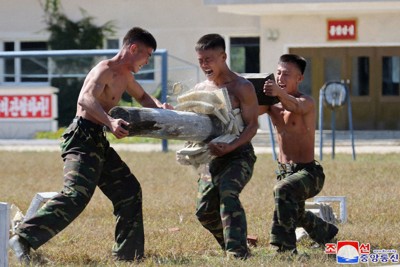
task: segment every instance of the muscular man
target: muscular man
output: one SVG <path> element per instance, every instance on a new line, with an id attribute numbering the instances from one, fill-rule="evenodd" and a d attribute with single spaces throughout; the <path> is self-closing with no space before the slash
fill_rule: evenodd
<path id="1" fill-rule="evenodd" d="M 258 126 L 258 115 L 257 100 L 254 88 L 250 82 L 231 71 L 226 64 L 225 41 L 219 34 L 208 34 L 200 38 L 197 43 L 195 49 L 197 53 L 199 64 L 206 76 L 207 80 L 197 85 L 196 88 L 206 88 L 206 90 L 215 90 L 226 87 L 233 109 L 239 108 L 245 125 L 243 130 L 236 140 L 230 143 L 209 143 L 210 152 L 217 157 L 209 163 L 209 170 L 212 175 L 200 176 L 198 183 L 198 198 L 196 216 L 203 226 L 211 232 L 227 255 L 242 259 L 248 258 L 247 235 L 247 224 L 244 210 L 239 199 L 239 195 L 252 176 L 254 163 L 257 159 L 250 141 L 256 133 Z"/>
<path id="2" fill-rule="evenodd" d="M 277 183 L 274 188 L 275 207 L 271 232 L 270 244 L 276 247 L 278 252 L 290 251 L 297 254 L 295 227 L 303 227 L 312 239 L 320 244 L 324 244 L 330 240 L 337 234 L 338 230 L 334 225 L 324 221 L 309 211 L 305 211 L 305 200 L 318 194 L 323 188 L 325 177 L 322 166 L 314 159 L 314 151 L 316 116 L 315 102 L 312 97 L 305 95 L 299 91 L 298 86 L 302 82 L 306 64 L 305 58 L 291 54 L 285 54 L 280 57 L 276 73 L 277 82 L 269 80 L 264 83 L 264 93 L 268 96 L 277 96 L 281 102 L 272 106 L 260 106 L 259 110 L 260 114 L 266 113 L 270 116 L 276 131 L 279 148 Z"/>
<path id="3" fill-rule="evenodd" d="M 132 72 L 136 73 L 146 64 L 156 48 L 156 41 L 150 33 L 137 26 L 128 31 L 123 40 L 123 45 L 117 55 L 110 59 L 101 61 L 88 73 L 78 98 L 76 117 L 63 134 L 63 141 L 61 145 L 64 168 L 64 185 L 62 190 L 37 211 L 36 215 L 22 224 L 17 230 L 17 234 L 11 238 L 9 243 L 20 262 L 29 263 L 30 259 L 29 253 L 31 248 L 36 249 L 42 245 L 70 224 L 85 209 L 97 186 L 112 202 L 116 218 L 115 243 L 112 250 L 113 256 L 118 260 L 136 260 L 144 256 L 144 236 L 142 212 L 142 193 L 140 184 L 129 168 L 110 145 L 105 134 L 105 126 L 118 138 L 127 137 L 128 131 L 124 128 L 129 122 L 111 117 L 107 114 L 111 108 L 117 105 L 125 91 L 133 97 L 142 105 L 146 107 L 166 107 L 146 93 L 133 77 Z"/>

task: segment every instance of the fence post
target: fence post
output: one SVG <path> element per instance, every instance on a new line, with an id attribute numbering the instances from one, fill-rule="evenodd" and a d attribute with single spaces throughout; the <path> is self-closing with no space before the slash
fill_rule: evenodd
<path id="1" fill-rule="evenodd" d="M 9 216 L 10 208 L 9 204 L 8 203 L 0 202 L 0 267 L 7 267 L 8 265 L 8 242 L 9 238 L 10 220 Z"/>

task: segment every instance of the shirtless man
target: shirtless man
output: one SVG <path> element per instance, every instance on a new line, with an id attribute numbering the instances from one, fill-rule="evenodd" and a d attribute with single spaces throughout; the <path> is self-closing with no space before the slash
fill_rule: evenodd
<path id="1" fill-rule="evenodd" d="M 147 94 L 134 78 L 132 72 L 136 73 L 146 64 L 156 48 L 156 41 L 150 33 L 138 27 L 133 27 L 126 35 L 123 40 L 123 46 L 115 57 L 100 62 L 88 73 L 78 98 L 76 117 L 63 134 L 63 141 L 61 145 L 64 168 L 64 187 L 58 194 L 37 211 L 36 215 L 22 224 L 17 230 L 17 234 L 11 238 L 9 244 L 14 251 L 19 261 L 26 264 L 30 262 L 30 248 L 36 249 L 45 243 L 71 223 L 84 209 L 89 202 L 97 186 L 112 202 L 116 218 L 115 243 L 112 249 L 112 253 L 116 260 L 136 260 L 142 258 L 144 253 L 144 236 L 142 212 L 142 193 L 140 184 L 129 168 L 110 145 L 105 134 L 105 126 L 118 138 L 126 137 L 129 133 L 124 127 L 128 122 L 110 117 L 108 113 L 111 108 L 117 105 L 125 91 L 137 100 L 142 106 L 154 108 L 167 106 L 162 104 Z"/>
<path id="2" fill-rule="evenodd" d="M 296 255 L 296 238 L 295 231 L 296 227 L 303 227 L 314 241 L 320 244 L 324 244 L 328 242 L 337 234 L 338 230 L 334 225 L 324 221 L 309 211 L 305 211 L 305 200 L 315 196 L 321 191 L 324 184 L 325 177 L 322 166 L 314 159 L 314 151 L 316 116 L 315 103 L 312 97 L 305 95 L 299 91 L 298 86 L 303 81 L 306 62 L 304 58 L 291 54 L 285 54 L 280 57 L 276 73 L 277 82 L 269 80 L 264 83 L 264 93 L 268 96 L 277 96 L 281 102 L 271 106 L 259 106 L 259 114 L 268 113 L 275 127 L 279 146 L 278 169 L 277 183 L 274 188 L 275 207 L 270 239 L 270 244 L 276 247 L 277 252 L 289 251 Z"/>
<path id="3" fill-rule="evenodd" d="M 239 199 L 239 194 L 251 178 L 256 157 L 250 141 L 256 133 L 258 126 L 258 116 L 257 99 L 253 85 L 248 81 L 231 71 L 226 64 L 225 41 L 219 34 L 208 34 L 200 38 L 195 47 L 199 64 L 206 76 L 207 80 L 199 84 L 194 88 L 208 88 L 208 90 L 215 90 L 226 87 L 227 89 L 233 109 L 240 108 L 242 117 L 245 127 L 237 139 L 230 143 L 209 143 L 210 152 L 217 157 L 209 163 L 209 169 L 211 176 L 202 176 L 198 181 L 198 194 L 196 216 L 203 226 L 212 233 L 223 250 L 230 256 L 241 259 L 246 259 L 249 254 L 247 243 L 247 225 L 245 213 Z"/>

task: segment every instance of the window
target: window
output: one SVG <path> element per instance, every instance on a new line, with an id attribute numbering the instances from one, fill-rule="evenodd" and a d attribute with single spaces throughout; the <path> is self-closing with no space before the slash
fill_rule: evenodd
<path id="1" fill-rule="evenodd" d="M 259 37 L 247 37 L 245 38 L 230 38 L 230 54 L 231 70 L 240 73 L 260 73 L 260 44 Z"/>
<path id="2" fill-rule="evenodd" d="M 22 58 L 6 59 L 3 61 L 4 67 L 4 82 L 10 82 L 14 83 L 25 82 L 48 82 L 49 80 L 47 76 L 48 74 L 48 61 L 47 57 L 41 58 L 34 57 L 30 58 Z M 37 42 L 4 42 L 4 51 L 28 51 L 47 50 L 47 42 Z"/>
<path id="3" fill-rule="evenodd" d="M 29 58 L 25 57 L 19 58 L 12 58 L 0 60 L 0 64 L 3 64 L 3 72 L 0 78 L 0 83 L 42 83 L 49 84 L 51 77 L 55 77 L 58 75 L 71 76 L 80 76 L 85 74 L 86 72 L 85 68 L 92 67 L 93 56 L 83 57 L 73 57 L 69 58 L 65 57 L 60 57 L 56 60 L 47 56 L 41 57 L 33 57 Z M 47 42 L 40 41 L 14 42 L 10 41 L 3 43 L 4 51 L 35 51 L 48 50 Z M 148 64 L 143 67 L 138 74 L 134 74 L 137 80 L 147 80 L 154 81 L 155 73 L 154 74 L 155 64 L 154 57 L 151 57 Z M 119 39 L 107 39 L 104 45 L 107 49 L 120 49 Z M 54 69 L 55 66 L 54 61 L 60 62 L 64 61 L 68 63 L 68 64 L 61 64 L 58 68 Z M 79 66 L 78 70 L 84 72 L 80 73 L 76 73 L 76 65 Z M 69 64 L 76 64 L 71 67 Z"/>
<path id="4" fill-rule="evenodd" d="M 369 83 L 370 79 L 369 64 L 369 57 L 353 57 L 352 60 L 352 69 L 351 90 L 351 94 L 354 96 L 368 96 L 369 94 Z"/>
<path id="5" fill-rule="evenodd" d="M 383 57 L 382 60 L 382 95 L 387 96 L 398 96 L 400 95 L 399 91 L 400 75 L 400 57 L 398 56 L 391 56 L 389 57 Z"/>
<path id="6" fill-rule="evenodd" d="M 48 59 L 44 57 L 45 58 L 21 58 L 21 82 L 48 82 L 48 76 L 47 78 L 48 70 Z M 21 42 L 21 51 L 30 51 L 47 50 L 47 42 Z"/>
<path id="7" fill-rule="evenodd" d="M 109 49 L 119 49 L 120 45 L 119 47 L 119 40 L 117 39 L 107 39 L 106 44 L 106 48 Z"/>
<path id="8" fill-rule="evenodd" d="M 15 82 L 15 60 L 13 59 L 5 59 L 4 62 L 4 69 L 5 75 L 4 81 L 7 82 Z M 15 46 L 13 42 L 5 42 L 4 45 L 4 51 L 9 52 L 13 51 L 15 50 Z"/>

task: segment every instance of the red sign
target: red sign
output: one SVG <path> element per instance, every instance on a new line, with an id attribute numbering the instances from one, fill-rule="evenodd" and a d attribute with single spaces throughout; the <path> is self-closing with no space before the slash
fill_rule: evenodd
<path id="1" fill-rule="evenodd" d="M 355 19 L 344 19 L 342 20 L 328 20 L 327 23 L 327 30 L 328 40 L 356 40 L 357 36 L 357 24 Z"/>
<path id="2" fill-rule="evenodd" d="M 52 118 L 52 96 L 50 95 L 0 95 L 0 118 Z"/>

